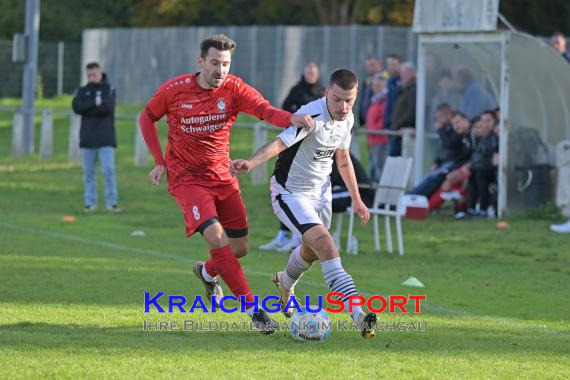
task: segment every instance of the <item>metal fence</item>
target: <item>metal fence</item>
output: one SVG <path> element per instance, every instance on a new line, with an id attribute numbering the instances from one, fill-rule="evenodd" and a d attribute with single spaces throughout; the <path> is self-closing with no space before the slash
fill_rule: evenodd
<path id="1" fill-rule="evenodd" d="M 80 162 L 79 136 L 81 120 L 81 116 L 74 113 L 70 110 L 65 111 L 46 108 L 36 108 L 35 113 L 41 116 L 39 150 L 41 161 L 53 159 L 54 143 L 54 116 L 62 116 L 68 118 L 69 122 L 67 142 L 68 158 L 69 162 Z M 114 117 L 118 120 L 129 121 L 133 122 L 134 137 L 133 141 L 134 151 L 134 157 L 133 162 L 135 166 L 146 166 L 149 161 L 149 151 L 139 128 L 138 115 L 117 113 Z M 405 128 L 401 132 L 389 130 L 368 130 L 354 128 L 353 133 L 353 141 L 358 141 L 358 135 L 373 135 L 402 136 L 402 157 L 413 157 L 415 140 L 413 129 Z M 19 107 L 9 106 L 0 106 L 0 112 L 12 113 L 13 126 L 12 131 L 12 152 L 14 156 L 20 156 L 23 136 L 23 116 Z M 264 122 L 255 123 L 235 123 L 234 128 L 249 128 L 253 129 L 252 151 L 254 152 L 268 141 L 268 131 L 277 132 L 283 130 Z M 268 165 L 264 163 L 251 172 L 252 183 L 259 184 L 267 182 Z M 351 151 L 358 159 L 361 155 L 359 143 L 351 145 Z M 425 138 L 437 139 L 437 135 L 429 134 Z"/>
<path id="2" fill-rule="evenodd" d="M 98 29 L 85 30 L 83 34 L 82 63 L 98 61 L 116 86 L 119 102 L 133 104 L 144 104 L 162 82 L 174 76 L 197 70 L 196 58 L 199 54 L 199 42 L 211 34 L 224 33 L 236 40 L 238 46 L 232 60 L 232 73 L 239 76 L 260 91 L 268 100 L 277 105 L 281 104 L 289 90 L 300 78 L 304 65 L 309 62 L 315 62 L 320 66 L 322 78 L 326 78 L 334 70 L 342 67 L 351 69 L 364 76 L 364 59 L 370 55 L 384 56 L 390 53 L 400 54 L 405 60 L 416 61 L 417 40 L 410 28 L 351 25 L 347 26 L 271 26 L 221 27 Z"/>
<path id="3" fill-rule="evenodd" d="M 37 95 L 44 97 L 50 97 L 65 94 L 72 94 L 80 83 L 81 69 L 81 43 L 47 42 L 40 42 L 38 56 Z M 22 77 L 23 63 L 12 63 L 12 41 L 0 40 L 0 98 L 9 97 L 21 97 L 22 93 Z"/>

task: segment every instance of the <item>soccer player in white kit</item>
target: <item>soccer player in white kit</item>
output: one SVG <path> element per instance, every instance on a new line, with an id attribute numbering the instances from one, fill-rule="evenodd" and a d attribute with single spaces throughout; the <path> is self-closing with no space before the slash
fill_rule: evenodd
<path id="1" fill-rule="evenodd" d="M 274 274 L 273 280 L 279 289 L 282 311 L 294 293 L 294 288 L 301 276 L 316 260 L 320 261 L 325 281 L 331 291 L 344 294 L 342 299 L 348 312 L 348 297 L 358 295 L 353 279 L 343 268 L 338 250 L 329 231 L 331 222 L 332 208 L 330 177 L 334 157 L 343 180 L 351 194 L 352 207 L 363 223 L 367 223 L 370 217 L 369 210 L 360 198 L 355 173 L 349 154 L 352 127 L 354 123 L 352 108 L 357 96 L 358 84 L 356 75 L 349 70 L 339 69 L 332 74 L 324 96 L 300 108 L 297 113 L 309 114 L 315 119 L 315 127 L 309 131 L 291 126 L 274 139 L 257 150 L 249 160 L 232 160 L 231 171 L 234 175 L 245 173 L 278 154 L 270 187 L 275 215 L 296 234 L 302 237 L 303 243 L 292 252 L 285 270 Z M 366 314 L 360 306 L 353 306 L 351 316 L 358 325 L 364 338 L 374 337 L 375 333 L 373 327 L 376 323 L 376 315 L 372 313 Z M 285 315 L 289 318 L 294 311 L 288 311 Z"/>

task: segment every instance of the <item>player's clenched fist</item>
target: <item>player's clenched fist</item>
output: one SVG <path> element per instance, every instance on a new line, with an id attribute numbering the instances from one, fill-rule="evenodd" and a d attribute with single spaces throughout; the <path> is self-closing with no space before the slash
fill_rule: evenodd
<path id="1" fill-rule="evenodd" d="M 161 181 L 162 178 L 166 172 L 166 167 L 162 165 L 156 165 L 151 171 L 148 175 L 151 183 L 154 185 L 158 185 Z"/>
<path id="2" fill-rule="evenodd" d="M 253 167 L 253 166 L 250 161 L 241 159 L 237 159 L 239 160 L 235 160 L 231 161 L 230 168 L 230 172 L 232 176 L 235 176 L 241 174 L 248 173 Z"/>

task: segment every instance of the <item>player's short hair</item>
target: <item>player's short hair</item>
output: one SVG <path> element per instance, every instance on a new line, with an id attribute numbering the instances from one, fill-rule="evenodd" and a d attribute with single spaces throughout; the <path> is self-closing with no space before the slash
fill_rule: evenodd
<path id="1" fill-rule="evenodd" d="M 96 62 L 88 62 L 85 67 L 87 70 L 96 69 L 100 69 L 100 65 Z"/>
<path id="2" fill-rule="evenodd" d="M 230 51 L 230 54 L 232 54 L 237 44 L 232 39 L 225 35 L 221 34 L 217 34 L 207 38 L 202 41 L 200 45 L 201 57 L 205 58 L 210 48 L 212 47 L 220 51 Z"/>
<path id="3" fill-rule="evenodd" d="M 344 90 L 352 90 L 358 86 L 358 80 L 355 74 L 351 71 L 347 69 L 340 69 L 333 72 L 330 77 L 329 84 L 329 88 L 336 84 L 339 87 Z"/>
<path id="4" fill-rule="evenodd" d="M 554 32 L 551 37 L 552 38 L 561 38 L 565 39 L 564 33 L 563 35 L 561 32 Z"/>

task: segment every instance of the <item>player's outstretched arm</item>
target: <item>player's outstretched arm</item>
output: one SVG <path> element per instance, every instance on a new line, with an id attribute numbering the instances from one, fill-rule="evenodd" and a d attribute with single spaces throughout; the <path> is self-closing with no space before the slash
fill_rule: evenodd
<path id="1" fill-rule="evenodd" d="M 307 130 L 311 129 L 315 126 L 315 122 L 311 116 L 306 114 L 298 115 L 286 111 L 272 106 L 256 89 L 242 82 L 239 88 L 239 112 L 244 112 L 250 114 L 281 128 L 286 128 L 292 125 L 296 127 L 301 127 Z"/>
<path id="2" fill-rule="evenodd" d="M 307 130 L 311 130 L 315 126 L 315 122 L 311 115 L 307 114 L 292 114 L 286 111 L 277 108 L 272 106 L 266 107 L 260 115 L 255 115 L 270 123 L 279 127 L 286 128 L 290 126 L 294 126 L 298 128 L 303 128 Z"/>
<path id="3" fill-rule="evenodd" d="M 230 173 L 235 176 L 235 175 L 247 173 L 257 166 L 265 162 L 274 157 L 287 148 L 284 142 L 278 137 L 277 137 L 272 140 L 261 147 L 251 156 L 249 160 L 237 159 L 239 160 L 232 160 L 230 167 Z"/>
<path id="4" fill-rule="evenodd" d="M 335 158 L 339 172 L 347 188 L 351 195 L 352 201 L 352 207 L 357 215 L 360 217 L 362 223 L 365 224 L 369 221 L 370 215 L 368 208 L 361 199 L 354 169 L 349 153 L 349 149 L 339 149 L 336 150 Z"/>

